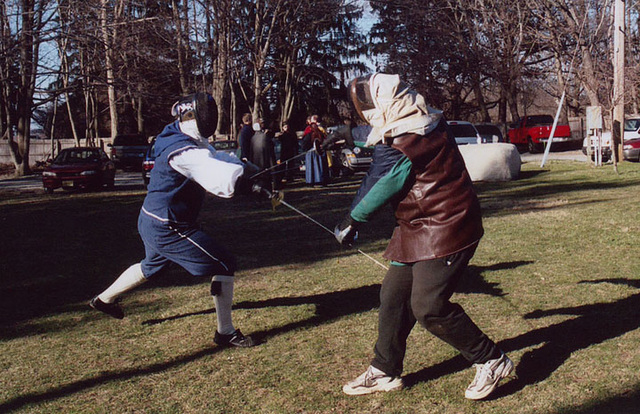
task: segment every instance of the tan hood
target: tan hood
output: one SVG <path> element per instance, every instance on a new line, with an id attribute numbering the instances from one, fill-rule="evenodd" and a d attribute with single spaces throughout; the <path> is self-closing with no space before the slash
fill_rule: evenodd
<path id="1" fill-rule="evenodd" d="M 367 139 L 366 146 L 372 146 L 378 143 L 385 137 L 392 138 L 407 133 L 425 135 L 434 129 L 442 117 L 441 111 L 428 107 L 422 95 L 410 89 L 405 83 L 401 82 L 398 75 L 393 75 L 376 73 L 372 75 L 369 81 L 371 96 L 376 108 L 363 111 L 364 118 L 373 128 Z"/>

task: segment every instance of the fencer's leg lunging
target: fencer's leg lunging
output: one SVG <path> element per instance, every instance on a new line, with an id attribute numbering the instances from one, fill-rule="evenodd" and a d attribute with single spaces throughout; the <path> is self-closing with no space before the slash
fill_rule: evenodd
<path id="1" fill-rule="evenodd" d="M 232 321 L 232 311 L 234 284 L 232 276 L 214 276 L 211 283 L 211 292 L 216 310 L 217 324 L 217 332 L 223 335 L 227 335 L 232 334 L 235 330 Z"/>
<path id="2" fill-rule="evenodd" d="M 234 276 L 226 276 L 218 275 L 213 277 L 211 284 L 211 293 L 213 297 L 216 310 L 217 324 L 217 329 L 214 338 L 214 342 L 219 345 L 240 347 L 242 348 L 254 346 L 255 344 L 252 338 L 243 335 L 239 329 L 235 329 L 232 320 L 232 308 L 233 300 L 234 280 Z"/>
<path id="3" fill-rule="evenodd" d="M 117 305 L 116 301 L 121 295 L 133 289 L 147 281 L 141 269 L 140 262 L 131 266 L 122 273 L 107 289 L 97 296 L 92 299 L 90 303 L 91 307 L 118 319 L 122 319 L 124 316 L 123 310 Z"/>

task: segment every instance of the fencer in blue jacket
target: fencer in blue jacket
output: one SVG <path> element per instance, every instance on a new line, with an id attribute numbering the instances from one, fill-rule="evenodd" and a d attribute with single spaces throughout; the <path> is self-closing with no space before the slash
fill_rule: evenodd
<path id="1" fill-rule="evenodd" d="M 214 340 L 219 345 L 249 347 L 255 344 L 252 338 L 244 335 L 233 325 L 231 313 L 236 265 L 234 256 L 216 242 L 195 224 L 207 192 L 227 199 L 233 196 L 239 183 L 255 172 L 252 167 L 233 155 L 216 151 L 208 142 L 208 137 L 214 134 L 217 122 L 217 110 L 215 102 L 209 94 L 195 93 L 182 98 L 172 106 L 172 114 L 176 119 L 157 136 L 154 151 L 156 156 L 148 187 L 148 193 L 143 203 L 138 220 L 138 229 L 146 250 L 144 259 L 128 268 L 104 291 L 90 301 L 91 307 L 121 320 L 125 315 L 117 301 L 123 294 L 137 287 L 157 274 L 171 262 L 178 264 L 194 276 L 211 278 L 211 291 L 216 309 L 217 325 Z"/>

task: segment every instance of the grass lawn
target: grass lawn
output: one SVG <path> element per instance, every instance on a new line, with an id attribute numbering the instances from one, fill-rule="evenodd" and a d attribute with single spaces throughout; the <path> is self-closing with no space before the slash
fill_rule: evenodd
<path id="1" fill-rule="evenodd" d="M 405 391 L 351 398 L 341 393 L 342 384 L 360 374 L 368 365 L 376 335 L 378 292 L 385 271 L 357 251 L 341 248 L 325 230 L 281 205 L 273 212 L 268 202 L 242 196 L 231 200 L 209 198 L 201 216 L 202 227 L 238 256 L 234 324 L 262 342 L 253 349 L 222 349 L 214 345 L 215 314 L 207 280 L 195 279 L 176 267 L 123 298 L 125 320 L 114 320 L 88 308 L 87 300 L 110 284 L 122 270 L 141 259 L 144 251 L 136 229 L 137 214 L 145 194 L 142 188 L 93 193 L 15 194 L 0 196 L 0 412 L 49 413 L 507 413 L 638 413 L 640 404 L 640 164 L 622 163 L 617 175 L 610 166 L 595 168 L 586 163 L 553 161 L 542 168 L 531 163 L 524 164 L 521 178 L 511 183 L 478 183 L 486 232 L 465 279 L 454 296 L 476 323 L 510 355 L 517 367 L 516 375 L 504 381 L 489 401 L 475 402 L 464 399 L 464 390 L 476 372 L 454 350 L 417 326 L 411 334 L 405 365 Z M 353 179 L 314 189 L 296 185 L 287 190 L 284 200 L 330 228 L 344 216 L 359 182 Z M 362 230 L 358 247 L 380 261 L 394 222 L 387 210 Z"/>

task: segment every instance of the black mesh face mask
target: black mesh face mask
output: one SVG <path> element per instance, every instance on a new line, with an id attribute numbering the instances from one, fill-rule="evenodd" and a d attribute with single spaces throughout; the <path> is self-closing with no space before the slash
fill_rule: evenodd
<path id="1" fill-rule="evenodd" d="M 370 90 L 370 80 L 373 75 L 368 75 L 363 77 L 359 77 L 352 80 L 349 86 L 349 90 L 351 101 L 356 111 L 362 120 L 366 120 L 363 113 L 368 110 L 376 108 L 372 98 Z"/>
<path id="2" fill-rule="evenodd" d="M 179 117 L 181 122 L 195 119 L 198 131 L 202 137 L 207 138 L 214 134 L 217 124 L 217 106 L 212 96 L 206 93 L 195 93 L 184 97 L 174 104 L 172 108 L 172 116 Z"/>

